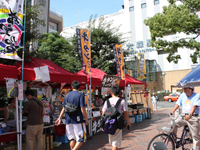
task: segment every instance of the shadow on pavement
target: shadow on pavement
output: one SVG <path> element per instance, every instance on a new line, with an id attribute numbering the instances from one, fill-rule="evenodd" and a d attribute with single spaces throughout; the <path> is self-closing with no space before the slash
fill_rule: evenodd
<path id="1" fill-rule="evenodd" d="M 141 122 L 135 123 L 131 126 L 130 130 L 127 130 L 127 128 L 124 128 L 122 132 L 123 133 L 122 146 L 120 149 L 123 150 L 131 150 L 135 149 L 142 150 L 146 148 L 148 144 L 152 137 L 154 137 L 157 133 L 158 135 L 158 131 L 156 130 L 157 124 L 166 122 L 166 120 L 169 120 L 168 114 L 170 113 L 172 109 L 163 109 L 165 110 L 160 110 L 157 112 L 152 114 L 152 118 L 150 119 L 146 119 Z M 108 135 L 102 132 L 100 132 L 93 136 L 92 139 L 88 139 L 82 146 L 80 149 L 81 150 L 106 150 L 110 149 L 111 150 L 112 148 L 110 144 L 108 144 Z M 53 148 L 53 150 L 61 150 L 59 149 L 66 150 L 70 150 L 69 144 L 68 143 L 66 144 L 62 144 L 61 146 Z"/>

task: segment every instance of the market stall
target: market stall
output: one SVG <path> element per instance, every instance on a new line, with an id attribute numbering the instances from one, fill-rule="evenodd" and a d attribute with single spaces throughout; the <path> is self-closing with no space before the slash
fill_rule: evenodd
<path id="1" fill-rule="evenodd" d="M 147 112 L 150 106 L 151 109 L 151 103 L 147 97 L 148 97 L 148 92 L 145 92 L 146 84 L 146 82 L 143 82 L 136 79 L 132 77 L 127 74 L 125 76 L 126 83 L 129 85 L 130 89 L 130 99 L 128 101 L 128 109 L 130 120 L 130 122 L 134 123 L 135 122 L 139 122 L 147 118 Z"/>
<path id="2" fill-rule="evenodd" d="M 26 86 L 27 87 L 31 88 L 34 92 L 36 97 L 40 98 L 44 103 L 44 114 L 45 114 L 43 119 L 45 123 L 45 128 L 44 126 L 45 134 L 47 130 L 49 134 L 53 127 L 54 129 L 54 125 L 52 125 L 52 121 L 53 119 L 52 115 L 55 111 L 54 108 L 58 111 L 57 107 L 55 107 L 55 100 L 53 104 L 52 97 L 52 87 L 60 88 L 60 87 L 62 83 L 66 84 L 70 84 L 75 80 L 79 81 L 82 85 L 86 84 L 87 78 L 86 76 L 82 75 L 77 75 L 66 70 L 58 66 L 51 61 L 49 60 L 40 59 L 29 57 L 25 59 L 24 66 L 24 90 L 26 90 Z M 6 86 L 6 78 L 12 78 L 19 79 L 19 81 L 22 77 L 22 66 L 21 62 L 19 62 L 12 66 L 11 66 L 0 64 L 1 71 L 0 78 L 0 83 L 2 86 Z M 44 65 L 47 69 L 48 67 L 48 72 L 43 72 L 47 77 L 48 76 L 49 76 L 49 80 L 44 79 L 40 77 L 39 79 L 37 75 L 38 72 L 35 71 L 35 68 L 39 68 L 39 70 L 42 70 L 40 73 L 44 71 L 43 68 Z M 12 139 L 16 139 L 16 131 L 10 132 L 11 133 L 6 133 L 7 131 L 3 132 L 5 133 L 0 134 L 1 138 L 0 139 L 5 139 L 5 137 L 5 136 L 10 137 L 6 140 Z M 48 134 L 45 137 L 45 139 L 48 144 L 46 143 L 46 149 L 48 148 L 47 145 L 52 145 L 52 142 L 50 142 Z M 5 110 L 4 114 L 7 114 Z M 5 140 L 4 141 L 0 141 L 1 142 L 5 142 Z M 56 106 L 58 106 L 57 104 L 56 102 Z M 6 110 L 8 109 L 3 109 Z"/>

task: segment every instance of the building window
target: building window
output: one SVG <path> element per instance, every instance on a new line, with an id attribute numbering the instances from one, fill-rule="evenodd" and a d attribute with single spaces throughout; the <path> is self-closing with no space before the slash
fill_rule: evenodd
<path id="1" fill-rule="evenodd" d="M 142 3 L 144 4 L 141 4 L 141 8 L 146 8 L 146 3 Z"/>
<path id="2" fill-rule="evenodd" d="M 143 48 L 143 41 L 138 41 L 137 44 L 137 48 Z"/>
<path id="3" fill-rule="evenodd" d="M 159 0 L 154 0 L 154 5 L 155 5 L 159 4 Z"/>
<path id="4" fill-rule="evenodd" d="M 133 6 L 129 8 L 130 13 L 131 12 L 134 11 L 134 6 Z"/>
<path id="5" fill-rule="evenodd" d="M 54 26 L 50 25 L 49 24 L 49 28 L 53 30 L 54 30 Z"/>
<path id="6" fill-rule="evenodd" d="M 146 69 L 147 79 L 149 81 L 156 81 L 157 77 L 156 76 L 156 70 L 157 72 L 156 67 L 156 60 L 145 60 L 146 65 Z"/>
<path id="7" fill-rule="evenodd" d="M 151 42 L 150 44 L 151 40 L 152 39 L 147 39 L 147 47 L 150 47 Z"/>
<path id="8" fill-rule="evenodd" d="M 38 0 L 39 4 L 45 7 L 46 7 L 46 0 L 39 0 L 39 2 Z"/>

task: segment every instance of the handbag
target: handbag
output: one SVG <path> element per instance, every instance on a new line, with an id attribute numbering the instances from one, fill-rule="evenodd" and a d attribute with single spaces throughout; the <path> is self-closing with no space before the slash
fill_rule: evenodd
<path id="1" fill-rule="evenodd" d="M 73 104 L 69 103 L 66 101 L 65 108 L 65 112 L 70 116 L 75 116 L 77 114 L 78 110 L 78 106 L 77 106 Z"/>

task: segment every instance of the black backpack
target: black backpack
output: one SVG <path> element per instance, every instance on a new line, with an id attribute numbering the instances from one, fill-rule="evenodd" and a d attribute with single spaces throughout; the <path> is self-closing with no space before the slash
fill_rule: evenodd
<path id="1" fill-rule="evenodd" d="M 122 99 L 120 97 L 119 99 L 114 107 L 113 108 L 110 104 L 109 98 L 107 101 L 107 109 L 106 111 L 100 119 L 100 127 L 104 128 L 106 120 L 109 118 L 110 120 L 112 119 L 116 119 L 117 127 L 117 129 L 121 129 L 126 126 L 126 121 L 124 117 L 118 110 L 118 108 L 121 103 Z"/>
<path id="2" fill-rule="evenodd" d="M 108 98 L 107 103 L 107 109 L 105 113 L 104 113 L 106 118 L 110 117 L 108 118 L 112 119 L 117 119 L 117 117 L 121 114 L 118 110 L 118 108 L 121 103 L 122 99 L 120 98 L 119 98 L 115 106 L 113 107 L 112 107 Z"/>

